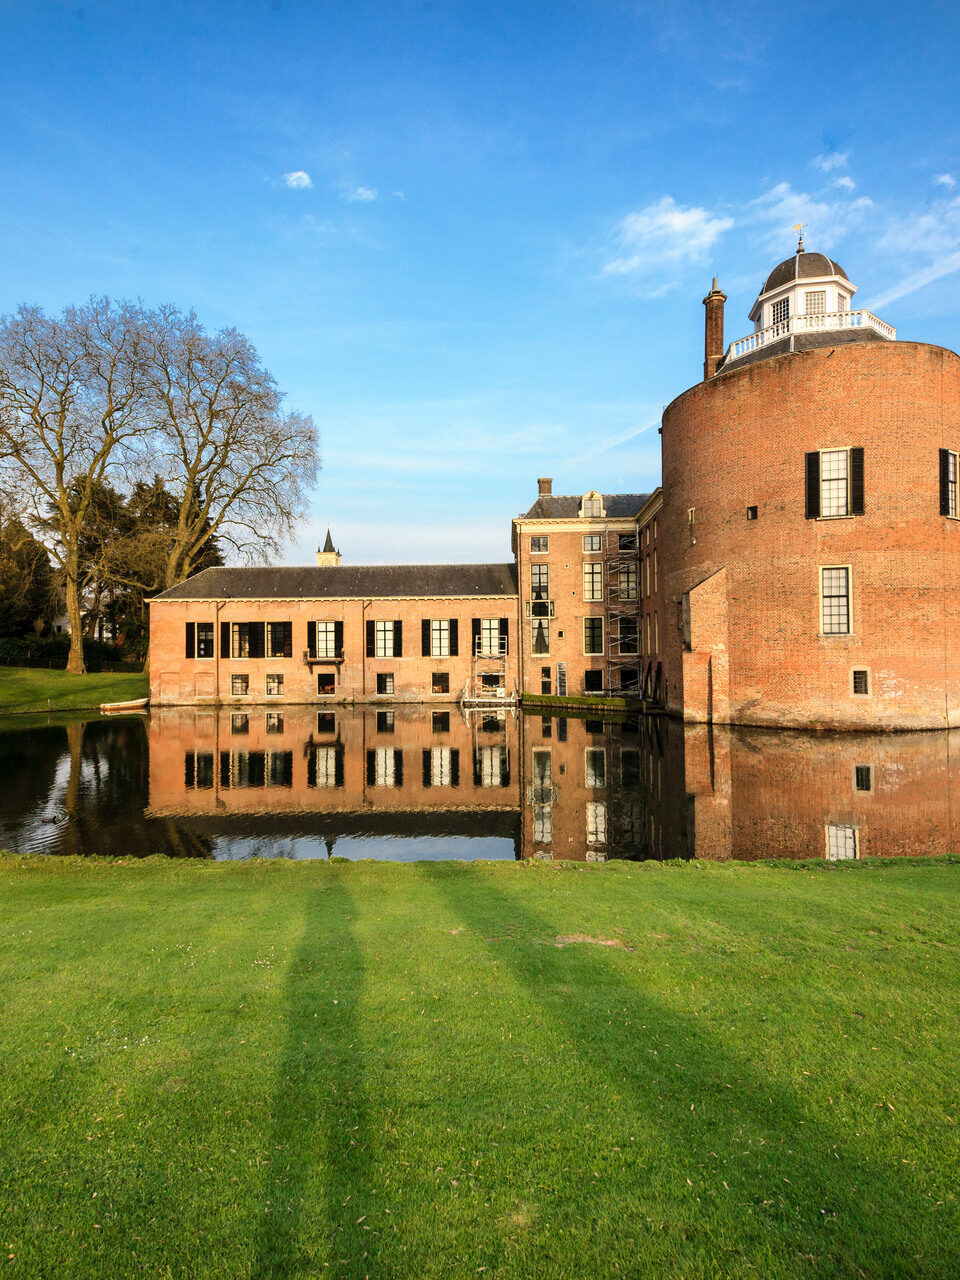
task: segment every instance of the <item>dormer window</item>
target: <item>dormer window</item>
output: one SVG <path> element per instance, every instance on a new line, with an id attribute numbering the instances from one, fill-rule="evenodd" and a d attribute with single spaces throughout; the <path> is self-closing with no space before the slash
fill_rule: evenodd
<path id="1" fill-rule="evenodd" d="M 775 328 L 786 327 L 789 322 L 789 296 L 773 303 L 771 310 L 771 316 L 772 324 Z"/>
<path id="2" fill-rule="evenodd" d="M 805 292 L 805 313 L 807 317 L 814 316 L 821 317 L 826 315 L 826 290 L 811 290 Z"/>
<path id="3" fill-rule="evenodd" d="M 583 495 L 580 514 L 582 518 L 594 518 L 603 517 L 604 511 L 602 497 L 594 491 Z"/>

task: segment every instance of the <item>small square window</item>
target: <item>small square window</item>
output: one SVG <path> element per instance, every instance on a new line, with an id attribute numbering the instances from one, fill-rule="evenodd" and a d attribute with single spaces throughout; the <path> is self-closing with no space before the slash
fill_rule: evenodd
<path id="1" fill-rule="evenodd" d="M 855 789 L 860 792 L 872 792 L 872 767 L 868 765 L 856 765 L 854 771 Z"/>
<path id="2" fill-rule="evenodd" d="M 318 713 L 317 718 L 317 732 L 320 734 L 333 734 L 336 730 L 336 717 L 334 713 Z"/>
<path id="3" fill-rule="evenodd" d="M 335 694 L 335 675 L 332 673 L 320 673 L 317 677 L 317 691 L 318 695 L 327 696 Z"/>
<path id="4" fill-rule="evenodd" d="M 433 673 L 431 680 L 431 688 L 433 694 L 449 694 L 449 673 Z"/>
<path id="5" fill-rule="evenodd" d="M 869 696 L 869 672 L 865 669 L 854 669 L 852 673 L 852 678 L 853 694 L 857 696 Z"/>
<path id="6" fill-rule="evenodd" d="M 549 547 L 549 538 L 546 536 L 532 536 L 530 539 L 530 550 L 532 554 L 544 554 L 548 553 Z"/>
<path id="7" fill-rule="evenodd" d="M 246 675 L 235 675 L 231 676 L 231 692 L 232 696 L 243 696 L 248 695 L 249 689 L 249 677 Z"/>
<path id="8" fill-rule="evenodd" d="M 754 505 L 747 507 L 747 515 L 746 517 L 748 521 L 756 521 L 758 517 L 758 507 Z"/>
<path id="9" fill-rule="evenodd" d="M 266 677 L 266 687 L 265 691 L 268 696 L 278 696 L 282 695 L 283 689 L 283 676 L 279 674 L 268 674 Z"/>
<path id="10" fill-rule="evenodd" d="M 393 733 L 395 730 L 395 713 L 392 711 L 377 712 L 376 728 L 379 733 Z"/>
<path id="11" fill-rule="evenodd" d="M 377 675 L 377 695 L 394 695 L 394 675 L 391 673 L 382 673 Z"/>
<path id="12" fill-rule="evenodd" d="M 601 535 L 597 534 L 583 536 L 583 549 L 584 553 L 596 553 L 601 551 Z"/>
<path id="13" fill-rule="evenodd" d="M 450 726 L 450 712 L 434 712 L 432 715 L 432 724 L 433 732 L 438 733 L 442 733 L 449 732 Z"/>
<path id="14" fill-rule="evenodd" d="M 268 734 L 279 734 L 283 732 L 284 728 L 284 716 L 280 713 L 266 713 L 265 722 L 265 732 Z"/>
<path id="15" fill-rule="evenodd" d="M 599 670 L 592 670 L 584 672 L 584 688 L 585 692 L 602 692 L 604 687 L 603 680 L 603 672 Z"/>
<path id="16" fill-rule="evenodd" d="M 231 733 L 237 735 L 245 735 L 249 733 L 249 716 L 245 713 L 234 713 L 231 717 Z"/>

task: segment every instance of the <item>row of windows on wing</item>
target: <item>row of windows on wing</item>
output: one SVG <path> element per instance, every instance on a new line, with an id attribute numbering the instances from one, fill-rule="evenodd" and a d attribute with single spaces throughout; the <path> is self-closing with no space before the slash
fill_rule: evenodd
<path id="1" fill-rule="evenodd" d="M 504 712 L 492 711 L 479 716 L 477 727 L 479 733 L 503 733 L 505 726 Z M 316 734 L 327 737 L 338 734 L 336 712 L 318 712 Z M 264 712 L 264 727 L 267 735 L 282 734 L 285 729 L 285 719 L 283 711 Z M 232 712 L 230 719 L 231 735 L 249 735 L 251 718 L 249 712 Z M 395 711 L 377 711 L 375 724 L 377 733 L 394 733 L 396 725 Z M 450 733 L 450 711 L 433 711 L 432 716 L 432 732 L 437 733 Z"/>
<path id="2" fill-rule="evenodd" d="M 291 621 L 272 622 L 221 622 L 221 657 L 234 659 L 291 658 L 293 653 L 293 625 Z M 459 624 L 457 619 L 422 619 L 421 624 L 421 656 L 436 657 L 459 656 Z M 368 620 L 365 625 L 365 644 L 367 657 L 403 657 L 404 627 L 401 620 Z M 506 655 L 509 651 L 509 624 L 507 618 L 474 618 L 471 622 L 471 651 L 479 656 Z M 307 622 L 307 653 L 310 658 L 342 658 L 344 654 L 343 622 L 339 620 Z M 185 654 L 187 658 L 214 658 L 214 624 L 210 622 L 186 622 L 185 627 Z"/>
<path id="3" fill-rule="evenodd" d="M 614 533 L 607 534 L 607 548 L 623 552 L 637 551 L 644 542 L 636 533 Z M 584 554 L 595 554 L 604 551 L 604 535 L 600 534 L 582 535 L 582 546 Z M 540 555 L 549 553 L 549 535 L 531 535 L 529 542 L 531 554 Z M 649 545 L 651 537 L 651 528 L 648 524 L 645 530 L 645 545 Z M 654 541 L 658 533 L 658 521 L 654 519 L 652 526 Z"/>
<path id="4" fill-rule="evenodd" d="M 856 448 L 814 451 L 806 453 L 806 515 L 808 519 L 836 518 L 863 514 L 865 489 L 864 470 L 864 448 Z M 939 514 L 954 517 L 960 516 L 960 501 L 958 497 L 958 479 L 960 472 L 957 452 L 941 449 L 939 453 Z M 752 518 L 756 518 L 756 508 L 750 508 Z"/>
<path id="5" fill-rule="evenodd" d="M 640 561 L 620 563 L 609 576 L 609 590 L 611 599 L 631 601 L 638 599 L 638 586 L 640 578 Z M 532 616 L 554 616 L 550 606 L 550 566 L 545 563 L 533 563 L 530 567 L 530 577 L 532 604 L 531 611 Z M 605 597 L 605 565 L 601 562 L 588 562 L 583 565 L 583 601 L 588 602 L 602 602 Z M 650 595 L 658 590 L 658 553 L 655 549 L 652 554 L 645 557 L 644 595 Z"/>
<path id="6" fill-rule="evenodd" d="M 293 787 L 294 754 L 292 750 L 234 751 L 219 752 L 219 784 L 221 788 L 240 788 Z M 473 786 L 485 788 L 505 788 L 511 784 L 510 748 L 496 744 L 479 746 L 472 752 Z M 344 746 L 335 744 L 313 746 L 307 756 L 307 785 L 311 787 L 341 787 L 345 785 Z M 460 787 L 460 749 L 440 746 L 423 749 L 420 755 L 422 785 L 426 787 Z M 377 747 L 366 751 L 366 781 L 368 786 L 404 787 L 404 750 L 392 747 Z M 190 789 L 212 789 L 215 784 L 215 753 L 187 751 L 184 758 L 184 785 Z"/>

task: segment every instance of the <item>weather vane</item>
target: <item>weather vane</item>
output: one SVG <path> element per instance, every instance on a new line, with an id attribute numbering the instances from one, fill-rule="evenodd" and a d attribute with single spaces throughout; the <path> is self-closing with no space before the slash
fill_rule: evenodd
<path id="1" fill-rule="evenodd" d="M 794 224 L 793 231 L 798 234 L 798 241 L 797 252 L 799 253 L 804 252 L 803 237 L 803 224 Z"/>

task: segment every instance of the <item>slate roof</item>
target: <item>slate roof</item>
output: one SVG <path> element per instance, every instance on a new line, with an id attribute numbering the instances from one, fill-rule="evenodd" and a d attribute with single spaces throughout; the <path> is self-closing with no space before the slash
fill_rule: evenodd
<path id="1" fill-rule="evenodd" d="M 160 600 L 225 599 L 304 599 L 516 596 L 519 591 L 514 563 L 495 564 L 257 567 L 211 567 L 154 598 Z"/>
<path id="2" fill-rule="evenodd" d="M 821 347 L 834 347 L 856 343 L 892 341 L 873 329 L 863 327 L 854 329 L 828 330 L 793 335 L 793 352 L 802 352 Z M 716 376 L 791 352 L 790 336 L 756 348 L 735 359 L 727 359 L 717 367 Z"/>
<path id="3" fill-rule="evenodd" d="M 578 519 L 582 501 L 582 495 L 550 495 L 540 496 L 522 518 L 529 519 Z M 603 494 L 602 498 L 607 518 L 633 518 L 650 496 L 649 494 Z"/>
<path id="4" fill-rule="evenodd" d="M 802 252 L 794 255 L 777 265 L 769 275 L 761 291 L 761 294 L 780 287 L 796 279 L 827 276 L 839 276 L 845 280 L 849 279 L 841 266 L 835 261 L 822 254 L 814 252 Z"/>

